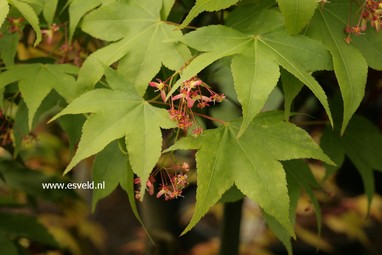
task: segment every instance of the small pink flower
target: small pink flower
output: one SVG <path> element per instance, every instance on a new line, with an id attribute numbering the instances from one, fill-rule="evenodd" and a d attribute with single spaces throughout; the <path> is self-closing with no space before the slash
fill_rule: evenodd
<path id="1" fill-rule="evenodd" d="M 193 130 L 192 129 L 192 134 L 195 138 L 196 137 L 202 134 L 204 130 L 202 127 L 198 127 Z"/>
<path id="2" fill-rule="evenodd" d="M 212 102 L 213 100 L 214 104 L 216 102 L 221 102 L 227 97 L 223 94 L 213 94 L 210 98 Z"/>
<path id="3" fill-rule="evenodd" d="M 46 40 L 48 44 L 51 44 L 52 43 L 55 32 L 57 32 L 59 30 L 59 26 L 57 24 L 53 23 L 50 27 L 51 28 L 47 29 L 41 30 L 41 33 L 46 36 L 47 40 Z"/>
<path id="4" fill-rule="evenodd" d="M 190 167 L 188 163 L 184 162 L 183 163 L 181 166 L 182 170 L 186 172 L 190 171 L 189 170 L 189 166 Z"/>
<path id="5" fill-rule="evenodd" d="M 164 90 L 168 85 L 163 82 L 162 80 L 158 79 L 156 80 L 159 82 L 151 82 L 148 84 L 152 87 L 156 88 L 158 89 L 154 91 L 160 91 L 161 99 L 162 97 L 163 102 L 166 102 L 166 94 Z"/>
<path id="6" fill-rule="evenodd" d="M 200 79 L 196 77 L 192 77 L 192 78 L 188 80 L 183 82 L 184 86 L 190 89 L 193 89 L 198 86 L 202 84 L 203 83 Z"/>
<path id="7" fill-rule="evenodd" d="M 176 184 L 181 186 L 182 190 L 188 183 L 187 180 L 188 176 L 185 174 L 182 173 L 178 174 L 175 180 Z"/>
<path id="8" fill-rule="evenodd" d="M 184 89 L 177 95 L 176 95 L 172 98 L 174 101 L 180 99 L 186 100 L 188 109 L 189 108 L 192 108 L 195 102 L 195 99 L 192 98 L 193 94 L 192 92 L 185 89 Z"/>
<path id="9" fill-rule="evenodd" d="M 165 198 L 165 200 L 167 200 L 171 199 L 172 194 L 168 187 L 169 186 L 162 185 L 161 189 L 160 190 L 157 194 L 156 197 L 159 198 L 162 196 L 166 197 Z"/>

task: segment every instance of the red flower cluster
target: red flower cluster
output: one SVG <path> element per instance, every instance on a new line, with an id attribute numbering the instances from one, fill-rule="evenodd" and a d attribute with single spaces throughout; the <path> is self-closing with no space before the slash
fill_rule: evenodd
<path id="1" fill-rule="evenodd" d="M 188 179 L 187 173 L 189 170 L 189 165 L 185 162 L 180 165 L 175 165 L 170 168 L 165 168 L 159 169 L 153 172 L 146 183 L 146 190 L 148 191 L 149 195 L 153 195 L 155 192 L 155 187 L 154 183 L 156 182 L 156 175 L 160 174 L 161 181 L 159 190 L 156 195 L 157 198 L 164 197 L 165 200 L 170 200 L 182 197 L 182 193 L 184 188 L 188 185 L 187 177 Z M 140 192 L 135 190 L 135 195 L 136 199 L 140 199 Z M 140 178 L 136 178 L 134 181 L 135 184 L 141 184 Z"/>
<path id="2" fill-rule="evenodd" d="M 381 29 L 382 23 L 382 0 L 365 0 L 365 3 L 363 4 L 361 13 L 360 18 L 357 25 L 353 26 L 348 25 L 345 30 L 345 31 L 348 35 L 345 39 L 346 43 L 350 44 L 351 42 L 351 37 L 350 39 L 351 34 L 359 35 L 367 29 L 367 24 L 370 23 L 370 26 L 376 30 L 377 32 Z"/>
<path id="3" fill-rule="evenodd" d="M 180 87 L 179 93 L 170 97 L 170 109 L 168 110 L 171 119 L 177 121 L 179 128 L 186 132 L 190 127 L 195 126 L 195 129 L 192 130 L 192 134 L 197 135 L 202 133 L 203 129 L 197 125 L 194 117 L 194 113 L 192 109 L 196 104 L 196 108 L 202 109 L 206 107 L 209 107 L 211 103 L 215 104 L 215 102 L 222 102 L 225 98 L 225 94 L 219 94 L 213 91 L 210 87 L 197 77 L 193 77 L 188 80 L 183 82 Z M 163 102 L 166 102 L 166 91 L 170 89 L 169 85 L 157 78 L 157 82 L 150 82 L 149 85 L 157 89 L 156 91 L 160 91 L 161 99 L 162 97 Z M 208 93 L 206 95 L 202 93 Z M 174 102 L 177 101 L 177 104 Z"/>

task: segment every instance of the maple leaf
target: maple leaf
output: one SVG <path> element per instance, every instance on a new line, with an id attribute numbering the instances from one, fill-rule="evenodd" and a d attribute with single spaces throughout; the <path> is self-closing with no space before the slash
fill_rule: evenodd
<path id="1" fill-rule="evenodd" d="M 204 27 L 185 35 L 182 41 L 191 47 L 203 53 L 196 57 L 184 70 L 180 80 L 173 87 L 170 94 L 178 88 L 182 80 L 187 80 L 215 61 L 226 56 L 234 55 L 231 68 L 234 79 L 234 84 L 243 112 L 243 122 L 238 135 L 242 135 L 254 117 L 260 112 L 270 93 L 276 85 L 280 75 L 279 66 L 281 66 L 303 83 L 312 91 L 324 107 L 331 122 L 332 122 L 331 113 L 325 92 L 316 80 L 311 76 L 311 72 L 317 70 L 328 70 L 332 68 L 331 58 L 329 53 L 323 45 L 305 36 L 290 36 L 283 27 L 282 19 L 276 18 L 282 14 L 273 10 L 264 10 L 258 17 L 251 19 L 252 27 L 251 32 L 256 34 L 247 34 L 228 27 L 219 25 Z M 242 28 L 242 24 L 238 24 L 238 28 Z"/>
<path id="2" fill-rule="evenodd" d="M 43 100 L 49 93 L 53 89 L 66 99 L 69 102 L 75 98 L 76 94 L 76 85 L 74 77 L 72 75 L 78 73 L 78 68 L 74 66 L 66 64 L 22 64 L 9 67 L 8 70 L 0 74 L 0 89 L 14 82 L 18 82 L 19 89 L 28 108 L 28 119 L 29 129 L 32 125 L 34 116 L 38 108 Z"/>
<path id="3" fill-rule="evenodd" d="M 333 58 L 334 70 L 336 76 L 339 84 L 343 100 L 343 107 L 344 109 L 341 133 L 344 133 L 347 125 L 352 116 L 359 106 L 363 98 L 366 82 L 368 68 L 368 64 L 373 68 L 381 70 L 382 66 L 380 59 L 382 50 L 381 42 L 382 36 L 374 31 L 367 31 L 368 36 L 353 36 L 355 44 L 348 45 L 344 40 L 346 36 L 344 31 L 348 24 L 350 15 L 348 11 L 352 9 L 350 5 L 354 3 L 344 0 L 334 0 L 320 8 L 318 8 L 307 31 L 307 35 L 324 43 L 329 50 Z M 355 46 L 359 46 L 358 50 Z"/>
<path id="4" fill-rule="evenodd" d="M 241 120 L 232 121 L 215 129 L 207 130 L 200 136 L 196 138 L 190 137 L 183 138 L 165 151 L 178 150 L 197 149 L 196 157 L 198 177 L 195 212 L 189 224 L 183 233 L 189 231 L 222 196 L 228 190 L 234 185 L 245 195 L 257 202 L 262 209 L 277 220 L 286 230 L 289 234 L 293 236 L 293 228 L 289 216 L 289 199 L 285 174 L 282 164 L 278 161 L 301 158 L 311 158 L 320 159 L 332 165 L 332 162 L 321 150 L 307 133 L 292 124 L 282 121 L 283 115 L 278 112 L 269 112 L 258 115 L 248 127 L 248 132 L 237 138 L 240 126 Z"/>
<path id="5" fill-rule="evenodd" d="M 118 145 L 118 141 L 114 141 L 108 145 L 100 152 L 96 155 L 93 166 L 92 173 L 92 178 L 95 183 L 100 183 L 105 182 L 105 189 L 97 189 L 93 190 L 92 197 L 92 209 L 94 212 L 96 204 L 99 202 L 98 201 L 112 193 L 116 189 L 119 184 L 126 190 L 127 184 L 128 171 L 132 171 L 127 156 L 122 153 Z"/>
<path id="6" fill-rule="evenodd" d="M 327 167 L 329 174 L 333 174 L 344 162 L 345 155 L 347 156 L 357 169 L 361 176 L 369 204 L 369 209 L 375 189 L 373 170 L 382 171 L 382 162 L 381 158 L 382 144 L 382 134 L 375 125 L 368 120 L 355 114 L 352 119 L 351 119 L 345 132 L 342 136 L 337 132 L 327 127 L 325 129 L 320 143 L 323 150 L 334 160 L 338 167 L 335 168 L 328 166 Z"/>
<path id="7" fill-rule="evenodd" d="M 130 90 L 95 89 L 82 95 L 76 99 L 52 119 L 51 121 L 63 115 L 72 114 L 91 113 L 85 122 L 83 126 L 81 138 L 75 155 L 65 170 L 66 173 L 82 160 L 99 152 L 105 148 L 109 143 L 120 138 L 124 137 L 126 142 L 126 146 L 132 168 L 136 174 L 140 177 L 143 183 L 145 183 L 158 160 L 161 154 L 162 144 L 161 128 L 171 128 L 176 127 L 176 123 L 170 119 L 167 111 L 153 106 L 146 101 L 130 86 Z M 115 71 L 107 69 L 106 73 L 107 81 L 112 88 L 126 87 L 127 81 Z M 144 187 L 142 187 L 142 195 L 144 192 Z"/>
<path id="8" fill-rule="evenodd" d="M 172 70 L 177 70 L 181 68 L 186 61 L 191 58 L 189 50 L 186 46 L 179 42 L 182 35 L 181 31 L 175 30 L 176 26 L 161 20 L 162 1 L 154 0 L 140 1 L 136 0 L 132 0 L 127 3 L 123 2 L 117 2 L 103 6 L 93 11 L 84 17 L 82 25 L 82 30 L 94 37 L 113 42 L 105 47 L 98 50 L 89 56 L 80 71 L 78 79 L 79 86 L 84 89 L 91 88 L 103 75 L 104 66 L 108 66 L 120 60 L 118 70 L 124 75 L 128 82 L 135 86 L 140 95 L 144 94 L 146 90 L 148 82 L 158 73 L 162 64 Z M 168 9 L 168 5 L 164 6 Z"/>

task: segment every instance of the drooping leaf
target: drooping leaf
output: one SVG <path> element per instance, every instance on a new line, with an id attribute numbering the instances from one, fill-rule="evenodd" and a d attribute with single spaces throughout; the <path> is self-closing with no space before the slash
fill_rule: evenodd
<path id="1" fill-rule="evenodd" d="M 313 192 L 321 187 L 320 186 L 315 178 L 312 173 L 308 165 L 304 161 L 300 160 L 292 160 L 290 161 L 282 162 L 287 175 L 287 179 L 295 183 L 306 192 L 312 202 L 315 212 L 317 221 L 318 229 L 318 233 L 321 233 L 321 227 L 322 222 L 321 209 L 317 198 Z M 288 186 L 289 184 L 291 182 L 288 182 Z"/>
<path id="2" fill-rule="evenodd" d="M 8 2 L 7 0 L 0 0 L 0 29 L 3 24 L 3 23 L 7 16 L 9 11 L 9 7 Z"/>
<path id="3" fill-rule="evenodd" d="M 309 22 L 312 17 L 317 6 L 317 0 L 277 0 L 281 11 L 285 19 L 285 24 L 287 31 L 291 34 L 298 34 Z"/>
<path id="4" fill-rule="evenodd" d="M 45 0 L 43 12 L 43 15 L 49 26 L 50 25 L 51 25 L 55 16 L 56 8 L 57 8 L 58 0 Z"/>
<path id="5" fill-rule="evenodd" d="M 326 126 L 323 132 L 322 136 L 320 140 L 320 146 L 325 152 L 336 164 L 335 166 L 327 165 L 325 163 L 326 173 L 326 177 L 330 176 L 336 172 L 342 165 L 345 159 L 345 151 L 342 144 L 341 137 L 337 134 L 335 132 L 331 127 Z"/>
<path id="6" fill-rule="evenodd" d="M 76 99 L 53 119 L 69 114 L 91 113 L 83 126 L 81 139 L 76 153 L 70 163 L 65 170 L 65 174 L 69 171 L 82 160 L 99 152 L 105 148 L 108 144 L 117 139 L 124 137 L 126 141 L 126 145 L 131 165 L 134 171 L 141 179 L 144 184 L 158 160 L 161 154 L 162 139 L 160 128 L 172 128 L 176 126 L 175 122 L 170 120 L 168 112 L 166 110 L 154 107 L 147 102 L 132 88 L 128 91 L 116 91 L 108 89 L 96 89 L 84 94 Z M 121 82 L 122 87 L 126 82 L 120 75 L 113 71 L 107 69 L 106 73 L 108 82 Z M 144 192 L 144 185 L 142 185 L 142 195 Z"/>
<path id="7" fill-rule="evenodd" d="M 382 152 L 382 135 L 376 126 L 366 119 L 355 114 L 352 119 L 351 119 L 345 132 L 342 137 L 336 133 L 330 133 L 330 129 L 326 129 L 321 139 L 324 141 L 322 148 L 330 154 L 332 154 L 334 159 L 342 162 L 344 158 L 344 153 L 348 156 L 359 172 L 361 176 L 366 194 L 368 198 L 370 207 L 371 200 L 375 190 L 373 171 L 374 170 L 382 171 L 381 150 Z M 330 147 L 331 143 L 326 142 L 330 139 L 336 139 L 333 141 L 338 141 L 335 150 Z"/>
<path id="8" fill-rule="evenodd" d="M 136 202 L 134 184 L 134 173 L 131 169 L 130 163 L 126 163 L 128 164 L 126 168 L 128 168 L 126 181 L 122 181 L 121 184 L 122 188 L 127 192 L 130 206 L 136 218 L 139 222 L 149 238 L 152 244 L 156 244 L 155 243 L 147 229 L 144 224 L 139 214 Z"/>
<path id="9" fill-rule="evenodd" d="M 257 202 L 262 209 L 278 221 L 291 237 L 294 233 L 289 216 L 289 199 L 284 169 L 279 161 L 300 158 L 315 158 L 331 163 L 331 161 L 313 141 L 307 133 L 293 125 L 282 121 L 283 115 L 277 112 L 269 112 L 257 116 L 242 136 L 237 138 L 241 120 L 229 122 L 216 129 L 205 131 L 202 136 L 196 138 L 188 137 L 180 140 L 167 150 L 199 149 L 196 155 L 198 174 L 198 183 L 195 212 L 189 224 L 183 233 L 188 232 L 221 197 L 234 184 L 245 195 Z"/>
<path id="10" fill-rule="evenodd" d="M 382 136 L 377 127 L 363 117 L 354 116 L 352 120 L 349 122 L 348 129 L 343 136 L 343 144 L 347 155 L 356 167 L 358 170 L 362 178 L 366 194 L 370 203 L 375 190 L 374 185 L 374 181 L 373 170 L 377 170 L 382 171 L 382 163 L 381 159 L 382 151 Z"/>
<path id="11" fill-rule="evenodd" d="M 234 56 L 232 64 L 232 72 L 235 79 L 235 86 L 239 100 L 243 107 L 243 123 L 238 136 L 242 135 L 253 118 L 258 114 L 272 90 L 277 83 L 279 75 L 278 64 L 284 68 L 312 90 L 325 109 L 331 122 L 331 114 L 325 92 L 316 80 L 310 75 L 311 71 L 332 69 L 331 57 L 323 45 L 305 36 L 291 36 L 281 28 L 278 20 L 270 20 L 275 15 L 282 15 L 275 11 L 265 13 L 270 24 L 257 30 L 263 33 L 254 35 L 245 34 L 225 26 L 210 26 L 201 28 L 184 36 L 183 42 L 195 49 L 204 53 L 196 57 L 184 70 L 180 79 L 174 85 L 169 95 L 179 87 L 181 82 L 190 78 L 218 59 L 230 55 L 243 54 L 244 56 Z M 256 26 L 265 25 L 257 22 Z M 251 30 L 256 31 L 256 27 Z M 275 26 L 280 28 L 275 30 Z"/>
<path id="12" fill-rule="evenodd" d="M 331 123 L 333 123 L 331 113 L 325 92 L 319 84 L 310 73 L 315 70 L 326 70 L 331 69 L 332 65 L 331 64 L 329 55 L 326 49 L 322 45 L 315 41 L 303 36 L 289 36 L 283 31 L 281 32 L 276 32 L 264 37 L 261 41 L 265 46 L 266 44 L 268 50 L 275 60 L 280 65 L 308 87 L 313 92 L 324 108 Z M 312 57 L 316 59 L 316 61 L 311 61 Z"/>
<path id="13" fill-rule="evenodd" d="M 188 14 L 184 21 L 179 25 L 179 29 L 181 29 L 185 27 L 196 17 L 201 13 L 205 11 L 207 11 L 211 12 L 220 10 L 225 9 L 233 5 L 239 1 L 240 0 L 196 0 L 195 4 Z"/>
<path id="14" fill-rule="evenodd" d="M 159 71 L 162 64 L 172 70 L 179 70 L 187 60 L 191 58 L 190 52 L 186 46 L 179 42 L 182 35 L 181 31 L 175 30 L 175 26 L 160 20 L 160 14 L 162 7 L 162 1 L 152 0 L 142 2 L 137 0 L 133 0 L 128 3 L 118 2 L 104 6 L 86 15 L 83 21 L 82 29 L 86 32 L 95 37 L 110 41 L 117 41 L 109 45 L 94 52 L 85 62 L 80 71 L 78 82 L 80 87 L 85 89 L 90 88 L 102 77 L 104 66 L 108 66 L 121 59 L 118 69 L 125 77 L 129 83 L 133 84 L 142 96 L 145 92 L 148 84 L 151 80 Z"/>
<path id="15" fill-rule="evenodd" d="M 284 117 L 287 122 L 289 120 L 292 103 L 293 100 L 298 94 L 304 85 L 303 83 L 294 76 L 288 72 L 284 69 L 282 69 L 281 72 L 281 79 L 284 95 Z"/>
<path id="16" fill-rule="evenodd" d="M 128 163 L 127 156 L 123 154 L 118 146 L 117 140 L 107 146 L 104 150 L 97 154 L 96 158 L 93 165 L 92 176 L 93 180 L 97 183 L 105 182 L 105 189 L 99 189 L 93 190 L 92 204 L 93 212 L 98 201 L 107 196 L 115 190 L 117 186 L 121 183 L 127 182 L 127 172 L 133 169 L 127 169 Z M 126 186 L 125 184 L 122 186 Z"/>
<path id="17" fill-rule="evenodd" d="M 41 41 L 42 39 L 42 35 L 41 30 L 39 24 L 39 20 L 37 15 L 33 8 L 28 4 L 22 1 L 18 0 L 9 0 L 9 3 L 17 9 L 30 24 L 34 30 L 36 34 L 36 39 L 34 43 L 34 46 L 38 45 Z"/>
<path id="18" fill-rule="evenodd" d="M 366 82 L 367 70 L 367 63 L 363 55 L 352 45 L 348 45 L 345 41 L 346 34 L 343 32 L 347 25 L 349 12 L 350 8 L 349 1 L 343 0 L 334 0 L 329 4 L 317 9 L 307 33 L 310 36 L 323 42 L 327 47 L 332 55 L 334 67 L 334 71 L 338 81 L 343 99 L 344 109 L 341 133 L 344 133 L 349 121 L 363 99 Z M 367 46 L 364 43 L 362 47 Z"/>
<path id="19" fill-rule="evenodd" d="M 69 6 L 69 41 L 72 41 L 73 36 L 76 28 L 81 19 L 86 13 L 95 8 L 101 4 L 101 0 L 72 0 Z"/>
<path id="20" fill-rule="evenodd" d="M 22 64 L 9 67 L 8 70 L 0 74 L 0 89 L 11 83 L 18 82 L 19 88 L 25 102 L 29 110 L 28 117 L 28 123 L 30 128 L 31 128 L 34 116 L 38 108 L 43 100 L 53 88 L 56 91 L 69 102 L 76 96 L 76 86 L 74 78 L 72 75 L 77 73 L 77 67 L 66 64 Z"/>

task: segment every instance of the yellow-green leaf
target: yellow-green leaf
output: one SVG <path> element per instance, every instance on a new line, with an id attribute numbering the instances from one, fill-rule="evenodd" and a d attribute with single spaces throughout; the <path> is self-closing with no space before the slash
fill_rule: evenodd
<path id="1" fill-rule="evenodd" d="M 111 142 L 120 138 L 124 138 L 126 142 L 126 146 L 133 171 L 140 177 L 143 183 L 145 183 L 158 160 L 161 154 L 162 146 L 162 141 L 161 128 L 172 128 L 176 126 L 176 123 L 170 119 L 167 111 L 153 106 L 147 102 L 132 88 L 131 90 L 118 91 L 107 89 L 96 89 L 82 95 L 76 99 L 57 115 L 53 119 L 69 114 L 74 114 L 91 113 L 83 126 L 81 139 L 78 146 L 77 152 L 65 170 L 65 174 L 69 171 L 82 160 L 95 154 L 101 151 Z M 109 70 L 106 72 L 108 83 L 115 82 L 125 83 L 127 82 L 114 71 Z M 145 187 L 142 185 L 142 194 L 144 194 Z"/>
<path id="2" fill-rule="evenodd" d="M 234 185 L 245 195 L 257 202 L 265 212 L 275 218 L 292 237 L 294 233 L 289 214 L 289 200 L 285 172 L 279 160 L 285 160 L 299 158 L 315 158 L 331 163 L 331 161 L 306 132 L 289 123 L 284 122 L 282 114 L 277 112 L 269 112 L 257 116 L 248 128 L 248 132 L 246 132 L 238 139 L 237 135 L 241 124 L 241 120 L 229 122 L 216 129 L 206 131 L 198 138 L 188 137 L 180 140 L 167 150 L 176 150 L 197 149 L 196 157 L 198 174 L 198 185 L 196 197 L 197 201 L 194 214 L 189 224 L 183 233 L 189 231 L 222 196 L 228 190 Z"/>

